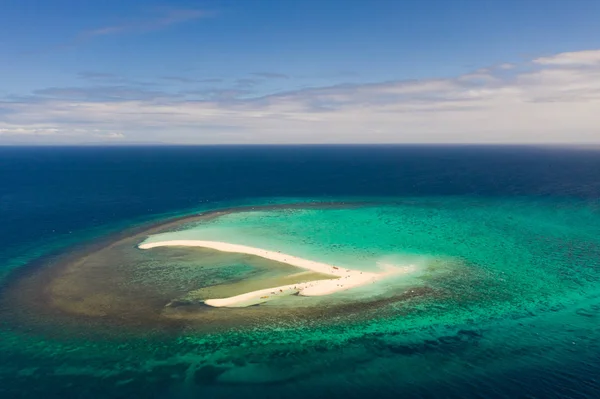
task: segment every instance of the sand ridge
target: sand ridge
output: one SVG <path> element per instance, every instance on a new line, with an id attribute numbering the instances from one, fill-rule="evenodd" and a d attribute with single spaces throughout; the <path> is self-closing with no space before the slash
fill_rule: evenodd
<path id="1" fill-rule="evenodd" d="M 319 296 L 327 295 L 372 283 L 388 276 L 413 272 L 415 268 L 411 265 L 404 267 L 387 267 L 385 271 L 379 273 L 365 272 L 305 259 L 275 251 L 236 244 L 216 241 L 190 240 L 171 240 L 139 244 L 138 248 L 145 250 L 158 247 L 177 246 L 206 248 L 224 252 L 231 252 L 252 255 L 287 264 L 304 269 L 333 276 L 333 279 L 303 282 L 303 283 L 287 285 L 259 290 L 227 298 L 221 298 L 205 300 L 205 304 L 215 307 L 243 307 L 265 302 L 286 295 Z"/>

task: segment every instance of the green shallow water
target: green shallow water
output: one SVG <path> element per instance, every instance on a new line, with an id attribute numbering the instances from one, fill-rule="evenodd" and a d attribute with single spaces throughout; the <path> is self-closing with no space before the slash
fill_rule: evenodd
<path id="1" fill-rule="evenodd" d="M 376 385 L 383 395 L 448 393 L 483 388 L 480 378 L 511 378 L 511 373 L 530 373 L 551 369 L 553 378 L 565 378 L 597 355 L 600 311 L 600 204 L 596 201 L 531 198 L 406 198 L 343 209 L 289 209 L 236 213 L 190 225 L 173 232 L 151 236 L 148 240 L 195 239 L 223 241 L 279 251 L 304 258 L 372 271 L 378 269 L 378 263 L 417 264 L 421 273 L 359 293 L 360 300 L 390 297 L 399 292 L 424 287 L 427 294 L 387 303 L 359 317 L 337 316 L 325 324 L 304 320 L 269 320 L 259 327 L 235 328 L 218 333 L 203 334 L 184 329 L 175 334 L 122 335 L 115 333 L 105 338 L 52 338 L 30 331 L 3 329 L 1 346 L 11 347 L 11 355 L 0 368 L 5 375 L 18 371 L 21 359 L 37 358 L 39 366 L 17 372 L 20 379 L 70 383 L 125 394 L 145 389 L 148 394 L 178 397 L 247 395 L 251 397 L 292 397 L 325 393 L 331 397 L 359 397 Z M 319 306 L 354 298 L 350 292 L 317 301 Z M 248 273 L 247 267 L 240 265 L 238 273 Z"/>
<path id="2" fill-rule="evenodd" d="M 594 288 L 600 254 L 597 204 L 537 199 L 477 199 L 448 198 L 444 199 L 412 199 L 347 209 L 303 209 L 234 213 L 178 231 L 151 236 L 147 242 L 180 239 L 214 240 L 246 245 L 277 251 L 305 258 L 368 271 L 380 270 L 380 263 L 398 265 L 415 264 L 429 272 L 445 268 L 447 282 L 438 276 L 436 282 L 464 297 L 480 297 L 479 303 L 498 302 L 500 306 L 510 305 L 518 309 L 554 303 L 560 298 L 576 298 Z"/>

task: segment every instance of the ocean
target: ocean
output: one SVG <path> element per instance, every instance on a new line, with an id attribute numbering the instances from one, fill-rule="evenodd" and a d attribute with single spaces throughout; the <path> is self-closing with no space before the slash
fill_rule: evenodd
<path id="1" fill-rule="evenodd" d="M 600 397 L 600 345 L 600 150 L 592 148 L 493 146 L 370 146 L 56 147 L 0 147 L 0 398 L 109 398 L 316 397 L 571 398 Z M 279 278 L 286 270 L 273 271 L 273 264 L 232 256 L 226 259 L 203 252 L 202 271 L 198 271 L 198 258 L 181 249 L 141 255 L 134 242 L 123 241 L 117 252 L 97 252 L 98 281 L 83 273 L 76 281 L 89 284 L 90 296 L 30 276 L 51 276 L 62 255 L 75 249 L 92 258 L 89 245 L 103 246 L 121 232 L 147 228 L 161 222 L 216 210 L 237 210 L 220 217 L 159 233 L 158 237 L 211 239 L 278 250 L 307 258 L 355 266 L 409 260 L 423 264 L 423 277 L 408 284 L 381 286 L 371 299 L 365 289 L 359 302 L 343 295 L 331 302 L 313 299 L 237 310 L 210 311 L 211 322 L 201 328 L 175 312 L 167 329 L 155 322 L 168 297 L 178 301 L 203 280 L 222 285 L 233 279 Z M 137 267 L 137 273 L 119 274 L 119 289 L 132 295 L 117 300 L 94 288 L 115 285 L 107 273 L 128 268 L 126 259 Z M 132 323 L 137 308 L 146 318 Z M 62 311 L 47 312 L 48 302 Z"/>

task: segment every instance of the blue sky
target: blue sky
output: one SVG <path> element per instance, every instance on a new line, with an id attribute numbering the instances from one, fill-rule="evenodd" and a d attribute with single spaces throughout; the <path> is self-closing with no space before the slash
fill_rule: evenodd
<path id="1" fill-rule="evenodd" d="M 304 0 L 223 0 L 158 2 L 135 0 L 2 0 L 0 16 L 0 143 L 50 144 L 155 142 L 200 144 L 231 143 L 490 142 L 600 142 L 600 121 L 595 110 L 600 106 L 600 2 L 592 0 Z"/>

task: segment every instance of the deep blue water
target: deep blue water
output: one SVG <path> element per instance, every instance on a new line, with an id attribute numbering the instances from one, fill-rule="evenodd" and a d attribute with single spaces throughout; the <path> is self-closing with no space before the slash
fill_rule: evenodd
<path id="1" fill-rule="evenodd" d="M 80 147 L 54 148 L 26 148 L 0 147 L 0 251 L 46 238 L 116 221 L 193 207 L 203 204 L 259 197 L 411 196 L 454 195 L 509 196 L 525 195 L 546 196 L 569 196 L 593 199 L 600 198 L 600 159 L 598 151 L 550 148 L 489 147 L 313 146 L 290 147 L 147 147 L 113 148 Z"/>
<path id="2" fill-rule="evenodd" d="M 81 236 L 92 230 L 200 207 L 216 207 L 220 204 L 241 203 L 255 198 L 286 197 L 301 198 L 458 196 L 571 198 L 598 207 L 600 203 L 600 150 L 567 148 L 447 146 L 317 146 L 235 147 L 140 147 L 120 148 L 76 147 L 0 148 L 0 268 L 14 266 L 16 259 L 27 258 L 36 246 Z M 571 362 L 568 378 L 556 378 L 556 371 L 540 369 L 527 374 L 511 375 L 508 382 L 483 380 L 452 392 L 437 392 L 438 397 L 600 397 L 600 390 L 589 370 L 600 370 L 600 353 L 587 353 L 581 364 Z M 102 394 L 61 391 L 68 397 L 107 397 Z M 7 374 L 0 374 L 1 385 L 12 384 Z"/>

